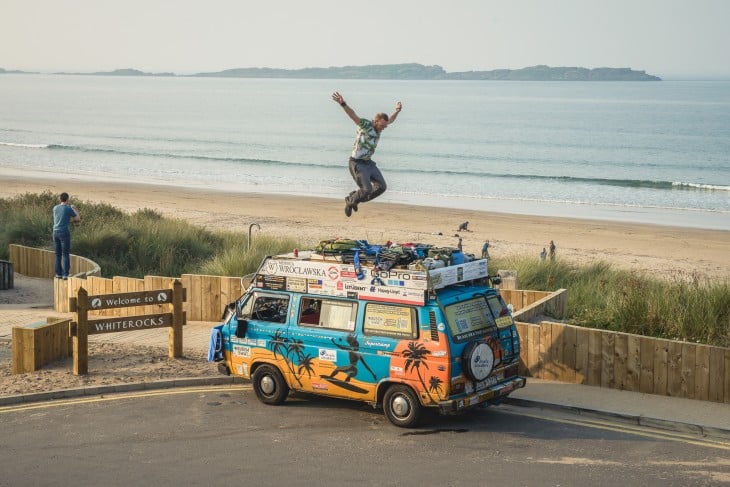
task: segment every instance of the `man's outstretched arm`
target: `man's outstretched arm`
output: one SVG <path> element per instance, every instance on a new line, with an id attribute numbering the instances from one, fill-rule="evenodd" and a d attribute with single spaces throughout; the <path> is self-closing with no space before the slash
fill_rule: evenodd
<path id="1" fill-rule="evenodd" d="M 393 123 L 402 109 L 402 104 L 399 100 L 396 104 L 394 112 L 390 115 L 388 122 L 389 125 Z"/>
<path id="2" fill-rule="evenodd" d="M 349 117 L 355 124 L 359 125 L 360 121 L 360 117 L 356 114 L 352 108 L 348 106 L 341 94 L 335 91 L 332 95 L 332 99 L 336 102 L 343 108 L 345 112 Z"/>

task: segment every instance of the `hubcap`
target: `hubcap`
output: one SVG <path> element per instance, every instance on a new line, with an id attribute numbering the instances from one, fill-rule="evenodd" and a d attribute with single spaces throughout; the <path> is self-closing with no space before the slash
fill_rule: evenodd
<path id="1" fill-rule="evenodd" d="M 399 396 L 392 399 L 392 409 L 395 414 L 401 417 L 408 416 L 410 408 L 408 402 L 403 396 Z"/>
<path id="2" fill-rule="evenodd" d="M 260 382 L 261 389 L 264 393 L 268 395 L 272 394 L 275 390 L 275 382 L 271 377 L 267 375 L 262 378 Z"/>

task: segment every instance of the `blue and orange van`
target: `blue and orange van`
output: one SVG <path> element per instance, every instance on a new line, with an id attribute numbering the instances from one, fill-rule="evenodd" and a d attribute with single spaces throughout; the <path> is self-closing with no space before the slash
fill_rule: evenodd
<path id="1" fill-rule="evenodd" d="M 478 406 L 497 403 L 513 391 L 525 385 L 525 378 L 518 375 L 520 340 L 509 309 L 489 279 L 486 260 L 476 260 L 429 270 L 373 266 L 313 252 L 298 253 L 265 258 L 244 295 L 233 304 L 225 323 L 216 327 L 221 345 L 219 371 L 250 379 L 257 397 L 266 404 L 278 405 L 284 402 L 291 390 L 362 401 L 381 408 L 395 426 L 413 427 L 419 424 L 424 408 L 433 408 L 444 414 L 452 414 Z"/>

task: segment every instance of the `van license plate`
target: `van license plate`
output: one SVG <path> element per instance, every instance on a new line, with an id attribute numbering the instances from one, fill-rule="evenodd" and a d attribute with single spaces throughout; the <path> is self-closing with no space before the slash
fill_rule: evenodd
<path id="1" fill-rule="evenodd" d="M 501 373 L 490 377 L 482 381 L 476 383 L 475 391 L 480 391 L 485 389 L 500 382 L 504 379 L 504 375 L 505 374 Z"/>

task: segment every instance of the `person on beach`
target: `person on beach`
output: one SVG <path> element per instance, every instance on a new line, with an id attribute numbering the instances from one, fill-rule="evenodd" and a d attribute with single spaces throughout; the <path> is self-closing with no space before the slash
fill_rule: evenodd
<path id="1" fill-rule="evenodd" d="M 550 260 L 554 260 L 555 258 L 556 250 L 556 246 L 553 240 L 551 240 L 549 246 L 549 254 Z"/>
<path id="2" fill-rule="evenodd" d="M 70 267 L 70 245 L 71 241 L 70 230 L 70 224 L 72 220 L 78 222 L 81 220 L 80 215 L 75 206 L 69 203 L 69 197 L 68 193 L 64 192 L 59 195 L 59 203 L 53 207 L 53 238 L 55 253 L 55 278 L 68 279 Z"/>
<path id="3" fill-rule="evenodd" d="M 545 247 L 544 246 L 540 254 L 540 259 L 541 261 L 545 261 L 547 256 L 547 252 Z"/>
<path id="4" fill-rule="evenodd" d="M 490 245 L 489 240 L 485 240 L 481 250 L 481 255 L 482 259 L 489 259 L 489 251 Z"/>
<path id="5" fill-rule="evenodd" d="M 358 127 L 356 138 L 349 162 L 350 173 L 359 188 L 345 197 L 345 214 L 349 218 L 353 211 L 358 211 L 358 204 L 374 199 L 384 193 L 387 188 L 386 182 L 376 164 L 371 158 L 375 150 L 382 132 L 388 125 L 393 123 L 402 109 L 402 105 L 400 101 L 396 103 L 394 112 L 389 116 L 385 113 L 379 113 L 375 115 L 372 121 L 359 117 L 352 108 L 348 106 L 341 94 L 336 92 L 332 94 L 332 99 L 340 105 L 348 116 Z"/>

